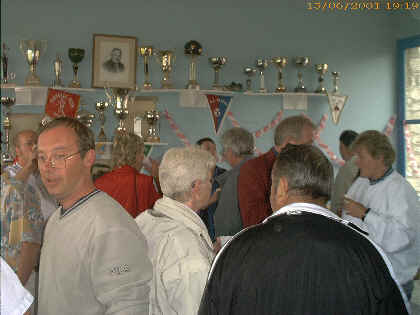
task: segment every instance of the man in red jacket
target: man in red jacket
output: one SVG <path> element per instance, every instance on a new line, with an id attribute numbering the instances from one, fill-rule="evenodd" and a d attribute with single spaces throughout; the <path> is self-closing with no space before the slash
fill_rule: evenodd
<path id="1" fill-rule="evenodd" d="M 309 119 L 303 116 L 291 116 L 281 121 L 275 130 L 274 139 L 274 146 L 266 153 L 256 158 L 249 160 L 241 167 L 238 182 L 238 200 L 243 226 L 243 228 L 260 223 L 272 213 L 270 204 L 271 172 L 277 154 L 289 143 L 297 145 L 304 144 L 311 144 L 313 141 L 315 127 Z"/>

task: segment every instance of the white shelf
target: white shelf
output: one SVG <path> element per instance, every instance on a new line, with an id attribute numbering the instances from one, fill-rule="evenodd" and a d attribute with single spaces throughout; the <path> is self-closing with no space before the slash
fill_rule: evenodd
<path id="1" fill-rule="evenodd" d="M 169 143 L 157 142 L 144 142 L 144 145 L 157 146 L 167 146 L 168 144 Z M 113 142 L 110 141 L 104 142 L 97 141 L 94 143 L 99 144 L 112 145 Z"/>
<path id="2" fill-rule="evenodd" d="M 290 96 L 311 96 L 326 97 L 327 95 L 328 94 L 309 92 L 269 92 L 265 93 L 257 92 L 244 92 L 243 95 L 258 96 L 281 96 L 285 95 Z"/>

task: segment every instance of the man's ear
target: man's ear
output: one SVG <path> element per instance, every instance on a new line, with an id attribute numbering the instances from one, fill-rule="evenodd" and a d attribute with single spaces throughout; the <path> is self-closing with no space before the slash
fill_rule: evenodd
<path id="1" fill-rule="evenodd" d="M 90 150 L 86 152 L 84 158 L 83 157 L 83 162 L 87 168 L 88 166 L 89 170 L 93 165 L 95 162 L 96 158 L 96 154 L 95 150 L 91 149 Z"/>
<path id="2" fill-rule="evenodd" d="M 276 198 L 279 203 L 283 204 L 286 199 L 287 201 L 288 193 L 288 183 L 286 178 L 284 177 L 280 177 L 277 187 L 276 194 Z"/>

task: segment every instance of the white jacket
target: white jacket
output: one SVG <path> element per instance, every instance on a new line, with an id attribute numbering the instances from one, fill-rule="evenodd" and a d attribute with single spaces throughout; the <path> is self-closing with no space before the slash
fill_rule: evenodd
<path id="1" fill-rule="evenodd" d="M 150 294 L 149 314 L 161 314 L 170 315 L 174 314 L 185 315 L 192 315 L 197 313 L 209 270 L 214 256 L 212 243 L 205 226 L 200 217 L 192 210 L 183 204 L 164 196 L 162 199 L 157 200 L 152 210 L 148 210 L 137 216 L 136 221 L 147 240 L 149 250 L 148 254 L 153 266 L 153 277 Z"/>

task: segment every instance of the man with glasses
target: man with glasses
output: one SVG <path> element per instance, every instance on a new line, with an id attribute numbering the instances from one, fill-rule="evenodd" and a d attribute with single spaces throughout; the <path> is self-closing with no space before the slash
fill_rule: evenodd
<path id="1" fill-rule="evenodd" d="M 60 207 L 51 217 L 46 226 L 41 256 L 39 294 L 39 313 L 45 315 L 56 314 L 148 314 L 149 282 L 152 276 L 152 267 L 148 258 L 146 240 L 128 213 L 111 197 L 95 188 L 91 176 L 91 168 L 95 161 L 94 138 L 91 130 L 76 120 L 64 117 L 53 120 L 41 130 L 38 140 L 38 164 L 42 180 L 49 193 L 59 201 Z"/>

